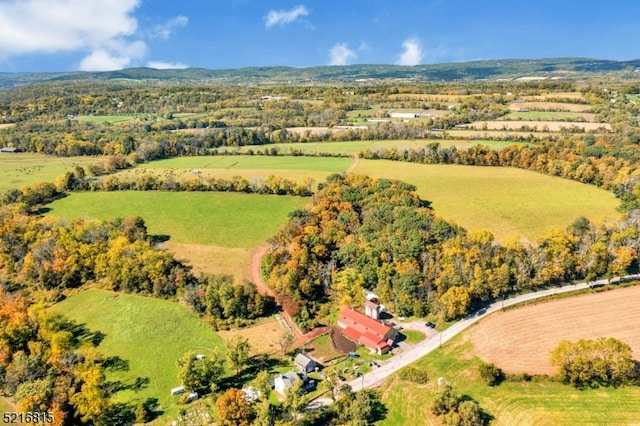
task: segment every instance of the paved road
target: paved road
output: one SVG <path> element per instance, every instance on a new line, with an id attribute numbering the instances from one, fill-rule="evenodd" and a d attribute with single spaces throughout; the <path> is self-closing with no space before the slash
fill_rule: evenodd
<path id="1" fill-rule="evenodd" d="M 604 285 L 609 282 L 604 279 L 588 283 L 583 283 L 552 288 L 517 296 L 494 303 L 479 311 L 457 322 L 444 331 L 415 345 L 411 350 L 403 352 L 393 357 L 374 370 L 348 383 L 354 391 L 376 387 L 382 384 L 389 376 L 402 368 L 411 364 L 433 351 L 484 317 L 501 309 L 525 302 L 553 295 L 587 289 L 591 287 Z M 331 404 L 331 400 L 327 398 L 321 398 L 314 401 L 308 408 L 314 409 Z M 640 273 L 610 280 L 615 283 L 640 279 Z"/>

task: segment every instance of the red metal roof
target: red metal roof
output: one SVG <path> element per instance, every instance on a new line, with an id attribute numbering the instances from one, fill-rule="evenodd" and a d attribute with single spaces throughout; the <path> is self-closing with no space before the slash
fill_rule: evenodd
<path id="1" fill-rule="evenodd" d="M 387 342 L 389 332 L 392 328 L 361 313 L 352 309 L 345 309 L 341 312 L 338 323 L 343 329 L 342 333 L 347 337 L 360 343 L 370 348 L 378 348 L 383 350 L 389 346 Z"/>

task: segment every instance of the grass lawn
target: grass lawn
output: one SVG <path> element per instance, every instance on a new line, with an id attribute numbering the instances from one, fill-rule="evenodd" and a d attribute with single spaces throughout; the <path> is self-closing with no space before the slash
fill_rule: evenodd
<path id="1" fill-rule="evenodd" d="M 489 230 L 500 242 L 512 236 L 524 237 L 531 239 L 542 236 L 551 229 L 568 227 L 577 217 L 584 216 L 594 220 L 619 217 L 616 208 L 619 203 L 613 194 L 598 188 L 573 181 L 515 168 L 462 166 L 458 165 L 428 165 L 378 160 L 361 160 L 354 172 L 376 177 L 387 177 L 401 180 L 415 185 L 421 198 L 430 201 L 437 214 L 470 230 Z"/>
<path id="2" fill-rule="evenodd" d="M 151 234 L 158 235 L 168 235 L 171 242 L 201 244 L 233 248 L 254 247 L 267 240 L 286 221 L 288 213 L 309 203 L 311 199 L 302 197 L 230 193 L 204 192 L 167 192 L 153 191 L 145 192 L 124 191 L 120 192 L 98 192 L 74 193 L 47 206 L 51 209 L 49 215 L 66 218 L 85 217 L 99 219 L 104 219 L 137 215 L 143 217 Z"/>
<path id="3" fill-rule="evenodd" d="M 44 181 L 49 182 L 53 182 L 56 177 L 68 171 L 72 171 L 75 166 L 85 166 L 102 161 L 99 157 L 55 157 L 42 154 L 28 153 L 0 153 L 0 169 L 2 172 L 2 178 L 0 178 L 0 194 L 10 189 L 18 189 L 31 183 Z"/>
<path id="4" fill-rule="evenodd" d="M 422 341 L 426 338 L 425 334 L 419 331 L 415 330 L 403 330 L 402 329 L 401 334 L 405 336 L 405 342 L 411 344 L 416 344 Z"/>
<path id="5" fill-rule="evenodd" d="M 527 425 L 623 425 L 634 424 L 640 417 L 640 387 L 603 388 L 580 391 L 570 386 L 547 380 L 539 382 L 505 382 L 495 387 L 488 387 L 480 378 L 477 367 L 481 361 L 473 355 L 473 347 L 465 336 L 461 335 L 446 344 L 440 349 L 421 359 L 414 366 L 427 372 L 430 381 L 425 386 L 399 380 L 396 375 L 381 387 L 382 400 L 388 410 L 387 418 L 377 424 L 381 426 L 397 426 L 411 424 L 438 424 L 429 409 L 437 388 L 438 377 L 444 377 L 459 395 L 466 395 L 478 401 L 483 410 L 494 417 L 492 426 Z"/>
<path id="6" fill-rule="evenodd" d="M 136 393 L 132 390 L 125 390 L 116 395 L 117 400 L 138 402 L 150 397 L 157 397 L 162 406 L 173 405 L 173 398 L 170 394 L 170 389 L 179 385 L 176 360 L 185 352 L 193 350 L 207 354 L 214 348 L 224 349 L 223 340 L 217 335 L 202 321 L 185 307 L 171 301 L 133 295 L 123 294 L 114 297 L 112 292 L 95 289 L 87 289 L 53 306 L 50 310 L 60 313 L 77 322 L 85 325 L 93 332 L 100 331 L 106 335 L 97 348 L 104 356 L 117 356 L 129 362 L 129 371 L 110 372 L 108 376 L 108 380 L 120 380 L 129 385 L 138 377 L 150 379 L 148 386 Z"/>

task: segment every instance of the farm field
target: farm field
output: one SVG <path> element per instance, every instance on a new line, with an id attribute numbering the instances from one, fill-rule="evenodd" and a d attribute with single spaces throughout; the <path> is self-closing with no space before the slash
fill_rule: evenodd
<path id="1" fill-rule="evenodd" d="M 578 128 L 584 131 L 600 131 L 604 130 L 608 131 L 612 131 L 610 124 L 606 123 L 572 122 L 574 121 L 547 121 L 529 120 L 501 121 L 498 120 L 494 121 L 478 121 L 465 125 L 467 128 L 479 130 L 487 129 L 488 130 L 513 130 L 517 131 L 521 129 L 525 126 L 536 131 L 543 131 L 560 132 L 564 129 Z"/>
<path id="2" fill-rule="evenodd" d="M 541 140 L 557 138 L 563 134 L 560 132 L 525 131 L 509 130 L 485 130 L 481 128 L 477 129 L 463 129 L 457 128 L 444 131 L 445 138 L 447 136 L 454 138 L 467 138 L 474 139 L 491 138 L 503 140 L 511 140 L 519 138 L 530 140 Z"/>
<path id="3" fill-rule="evenodd" d="M 333 142 L 283 143 L 264 145 L 259 148 L 249 146 L 245 146 L 237 148 L 239 152 L 245 152 L 250 149 L 257 150 L 276 148 L 282 153 L 286 154 L 294 150 L 312 154 L 321 153 L 352 155 L 357 155 L 359 152 L 367 150 L 372 151 L 379 151 L 383 149 L 415 149 L 427 146 L 434 143 L 438 143 L 442 148 L 451 147 L 455 147 L 459 149 L 466 149 L 473 146 L 482 145 L 488 146 L 493 149 L 498 149 L 512 145 L 526 145 L 526 143 L 510 141 L 497 141 L 485 139 L 464 140 L 420 139 L 414 140 L 363 141 Z M 223 151 L 230 148 L 217 148 Z"/>
<path id="4" fill-rule="evenodd" d="M 412 365 L 427 373 L 430 382 L 423 386 L 400 380 L 396 374 L 380 388 L 383 402 L 388 409 L 387 418 L 375 424 L 381 426 L 401 426 L 411 424 L 440 424 L 430 411 L 429 407 L 438 388 L 437 379 L 442 377 L 451 383 L 456 393 L 470 397 L 477 401 L 483 410 L 493 417 L 492 426 L 528 425 L 533 426 L 632 425 L 640 418 L 640 387 L 605 388 L 577 390 L 570 386 L 548 380 L 540 382 L 504 382 L 498 386 L 490 387 L 484 384 L 477 369 L 481 361 L 477 356 L 467 333 L 450 341 L 441 348 Z"/>
<path id="5" fill-rule="evenodd" d="M 543 235 L 551 229 L 568 227 L 577 217 L 584 216 L 594 220 L 619 217 L 616 208 L 619 203 L 613 194 L 598 188 L 572 181 L 520 169 L 447 165 L 427 165 L 379 160 L 360 160 L 354 172 L 376 177 L 384 177 L 402 180 L 415 185 L 421 198 L 430 201 L 437 214 L 470 230 L 487 230 L 493 233 L 497 240 L 503 242 L 511 236 L 524 237 L 532 240 Z"/>
<path id="6" fill-rule="evenodd" d="M 586 100 L 583 94 L 579 92 L 555 92 L 551 93 L 537 95 L 530 95 L 522 96 L 522 100 L 526 102 L 534 102 L 538 101 L 545 102 L 550 102 L 570 100 L 570 101 L 583 103 L 587 101 Z"/>
<path id="7" fill-rule="evenodd" d="M 532 101 L 530 102 L 514 102 L 508 105 L 510 110 L 515 111 L 525 109 L 541 111 L 559 111 L 582 112 L 590 112 L 592 109 L 591 105 L 584 104 L 553 102 L 544 102 Z"/>
<path id="8" fill-rule="evenodd" d="M 149 378 L 149 385 L 138 392 L 129 389 L 118 393 L 115 398 L 120 401 L 139 402 L 152 397 L 158 397 L 161 406 L 173 405 L 173 398 L 170 394 L 170 389 L 179 385 L 176 360 L 185 352 L 193 350 L 207 354 L 215 348 L 224 350 L 224 341 L 185 307 L 171 301 L 126 294 L 118 294 L 116 298 L 112 292 L 95 289 L 87 289 L 53 306 L 52 311 L 61 313 L 80 324 L 84 324 L 92 332 L 102 332 L 105 336 L 96 349 L 106 356 L 117 356 L 128 362 L 129 370 L 112 372 L 106 377 L 110 380 L 120 380 L 129 385 L 137 378 Z"/>
<path id="9" fill-rule="evenodd" d="M 599 337 L 614 337 L 630 345 L 633 351 L 634 360 L 640 359 L 640 330 L 637 326 L 637 311 L 640 294 L 640 285 L 607 291 L 554 300 L 496 313 L 483 320 L 468 332 L 475 354 L 487 362 L 493 362 L 507 373 L 554 374 L 555 370 L 549 363 L 549 353 L 563 340 L 593 339 Z"/>
<path id="10" fill-rule="evenodd" d="M 85 166 L 102 161 L 102 159 L 95 157 L 55 157 L 42 154 L 28 153 L 0 153 L 0 170 L 2 170 L 2 177 L 0 180 L 0 194 L 10 189 L 18 189 L 29 184 L 42 181 L 53 182 L 56 177 L 68 171 L 72 171 L 75 166 Z"/>
<path id="11" fill-rule="evenodd" d="M 100 123 L 104 123 L 119 124 L 128 122 L 136 120 L 140 117 L 146 116 L 146 114 L 142 114 L 138 115 L 102 115 L 80 116 L 76 119 L 81 122 Z"/>
<path id="12" fill-rule="evenodd" d="M 0 130 L 10 128 L 15 126 L 15 123 L 0 123 Z"/>
<path id="13" fill-rule="evenodd" d="M 583 120 L 591 123 L 596 122 L 596 114 L 592 113 L 582 112 L 558 111 L 513 111 L 502 117 L 501 121 L 520 120 L 552 121 L 556 120 L 563 121 L 578 121 Z"/>
<path id="14" fill-rule="evenodd" d="M 282 170 L 293 170 L 316 171 L 335 173 L 343 172 L 351 165 L 352 160 L 348 158 L 333 158 L 329 157 L 319 158 L 284 156 L 265 156 L 237 155 L 227 156 L 221 155 L 218 156 L 179 157 L 142 164 L 138 168 L 159 168 L 166 169 L 170 168 L 196 170 L 209 169 L 242 170 L 269 170 L 273 175 Z"/>
<path id="15" fill-rule="evenodd" d="M 210 245 L 232 248 L 247 248 L 256 246 L 272 236 L 281 224 L 285 222 L 288 213 L 309 203 L 311 199 L 302 197 L 230 193 L 202 192 L 150 192 L 122 191 L 118 192 L 74 193 L 49 205 L 50 210 L 48 215 L 65 218 L 87 217 L 97 219 L 105 219 L 128 216 L 139 216 L 143 217 L 150 233 L 156 235 L 168 235 L 171 242 Z"/>

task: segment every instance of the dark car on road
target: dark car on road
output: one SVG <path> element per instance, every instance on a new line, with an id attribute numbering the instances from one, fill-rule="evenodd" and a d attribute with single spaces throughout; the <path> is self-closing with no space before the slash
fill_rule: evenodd
<path id="1" fill-rule="evenodd" d="M 427 322 L 425 325 L 426 327 L 431 328 L 432 328 L 432 329 L 436 327 L 436 325 L 432 322 Z"/>

